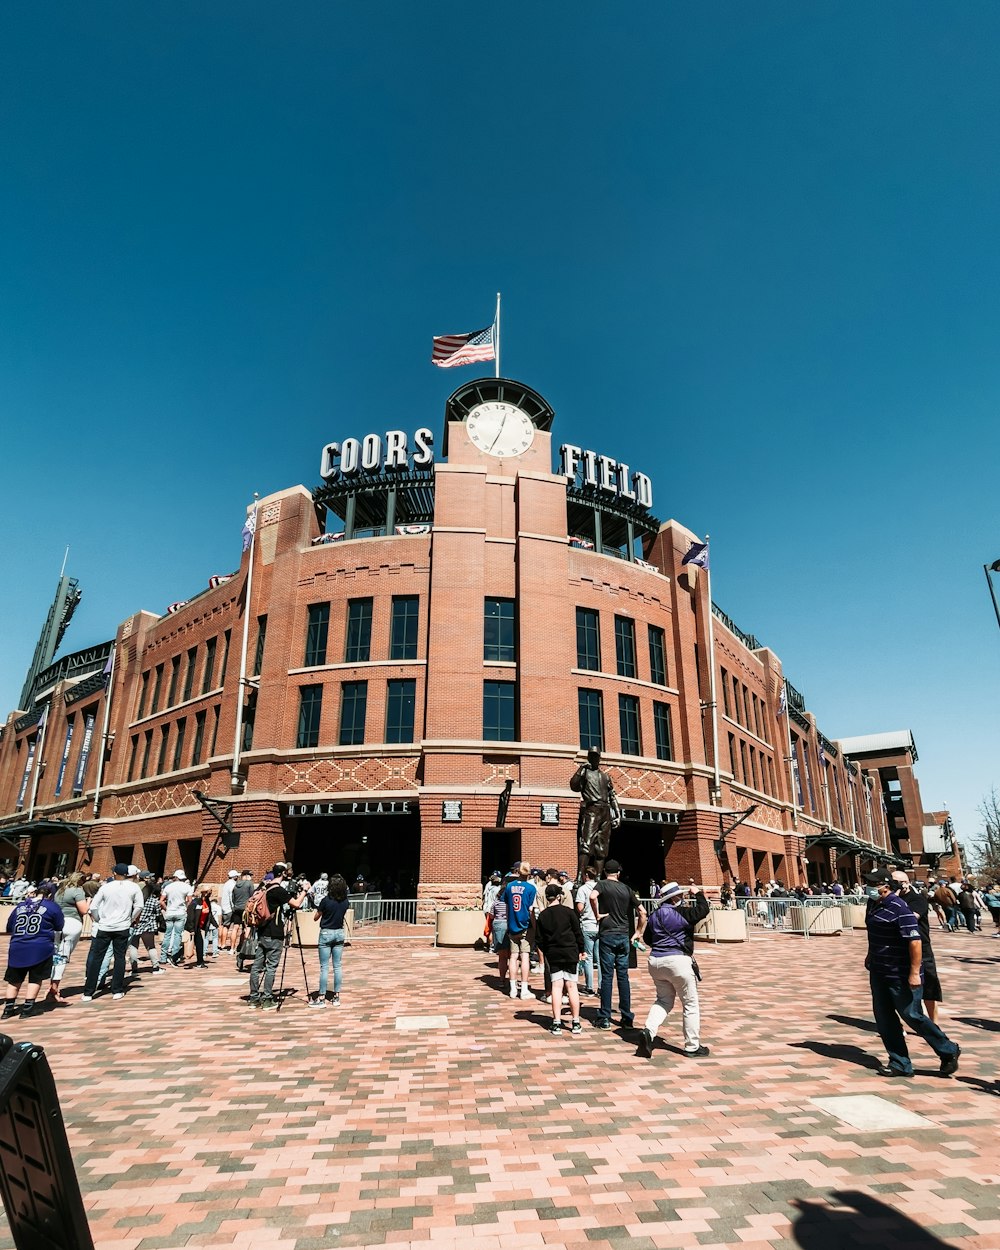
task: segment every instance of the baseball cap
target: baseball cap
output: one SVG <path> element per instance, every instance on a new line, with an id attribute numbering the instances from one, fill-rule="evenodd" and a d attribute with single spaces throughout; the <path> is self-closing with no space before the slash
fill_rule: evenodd
<path id="1" fill-rule="evenodd" d="M 560 870 L 557 875 L 561 878 L 565 879 L 569 879 L 570 875 L 568 871 L 564 870 Z"/>
<path id="2" fill-rule="evenodd" d="M 129 875 L 129 866 L 123 863 L 118 863 L 113 866 L 113 875 L 125 877 Z"/>
<path id="3" fill-rule="evenodd" d="M 127 877 L 137 877 L 139 874 L 139 870 L 137 866 L 132 864 L 127 867 Z"/>
<path id="4" fill-rule="evenodd" d="M 238 878 L 239 874 L 238 870 L 229 870 L 228 874 L 227 874 L 229 878 L 233 879 Z"/>
<path id="5" fill-rule="evenodd" d="M 143 880 L 147 880 L 151 878 L 152 874 L 149 870 L 144 870 L 138 873 L 139 879 Z"/>
<path id="6" fill-rule="evenodd" d="M 181 880 L 186 880 L 186 874 L 183 869 L 177 869 L 173 874 L 174 879 Z"/>
<path id="7" fill-rule="evenodd" d="M 606 873 L 620 873 L 621 869 L 621 865 L 617 860 L 610 859 L 605 862 L 604 868 Z"/>
<path id="8" fill-rule="evenodd" d="M 867 873 L 863 874 L 863 878 L 866 883 L 872 885 L 886 884 L 891 888 L 899 888 L 901 883 L 894 880 L 889 871 L 883 868 Z"/>

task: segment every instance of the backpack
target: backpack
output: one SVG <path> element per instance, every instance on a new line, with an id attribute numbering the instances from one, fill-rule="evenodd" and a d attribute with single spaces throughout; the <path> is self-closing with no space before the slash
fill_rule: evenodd
<path id="1" fill-rule="evenodd" d="M 263 928 L 273 917 L 267 901 L 268 885 L 262 885 L 255 890 L 248 901 L 243 913 L 243 923 L 247 928 L 254 929 Z"/>

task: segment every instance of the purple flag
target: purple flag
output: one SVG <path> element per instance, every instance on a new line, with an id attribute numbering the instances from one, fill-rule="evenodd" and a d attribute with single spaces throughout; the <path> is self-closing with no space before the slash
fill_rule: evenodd
<path id="1" fill-rule="evenodd" d="M 250 548 L 256 528 L 257 516 L 257 510 L 255 506 L 248 516 L 242 530 L 242 551 L 245 552 Z"/>
<path id="2" fill-rule="evenodd" d="M 692 564 L 707 570 L 709 569 L 709 558 L 708 543 L 703 543 L 693 542 L 687 553 L 683 558 L 681 562 L 682 566 Z"/>

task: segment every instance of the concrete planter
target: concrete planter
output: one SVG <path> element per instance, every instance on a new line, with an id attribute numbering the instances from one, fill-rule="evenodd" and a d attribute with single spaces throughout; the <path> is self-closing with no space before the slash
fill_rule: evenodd
<path id="1" fill-rule="evenodd" d="M 847 903 L 841 902 L 840 908 L 845 928 L 862 929 L 866 927 L 865 921 L 867 908 L 865 904 Z"/>
<path id="2" fill-rule="evenodd" d="M 299 940 L 296 944 L 304 947 L 316 947 L 318 943 L 319 921 L 319 911 L 313 911 L 305 913 L 300 911 L 298 915 L 298 926 Z M 344 925 L 346 940 L 350 941 L 353 933 L 354 915 L 354 908 L 349 908 L 345 915 Z M 293 939 L 296 934 L 293 928 Z"/>
<path id="3" fill-rule="evenodd" d="M 482 910 L 441 910 L 436 913 L 436 945 L 450 947 L 471 947 L 483 937 L 485 919 Z"/>
<path id="4" fill-rule="evenodd" d="M 720 910 L 714 909 L 695 927 L 695 936 L 696 940 L 735 942 L 747 941 L 747 929 L 745 912 L 741 910 Z"/>
<path id="5" fill-rule="evenodd" d="M 809 907 L 793 904 L 789 909 L 789 930 L 795 933 L 806 933 L 810 936 L 827 935 L 837 935 L 841 933 L 844 925 L 840 906 L 820 907 Z"/>

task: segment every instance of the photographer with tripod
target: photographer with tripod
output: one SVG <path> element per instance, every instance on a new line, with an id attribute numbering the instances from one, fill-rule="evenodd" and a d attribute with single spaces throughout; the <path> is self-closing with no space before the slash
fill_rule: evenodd
<path id="1" fill-rule="evenodd" d="M 306 901 L 307 891 L 300 882 L 293 884 L 290 865 L 278 862 L 272 869 L 274 879 L 270 885 L 262 885 L 247 902 L 244 923 L 256 929 L 258 948 L 250 975 L 249 1005 L 254 1008 L 276 1008 L 279 1001 L 274 995 L 274 982 L 283 950 L 290 941 L 291 922 L 295 913 Z"/>

